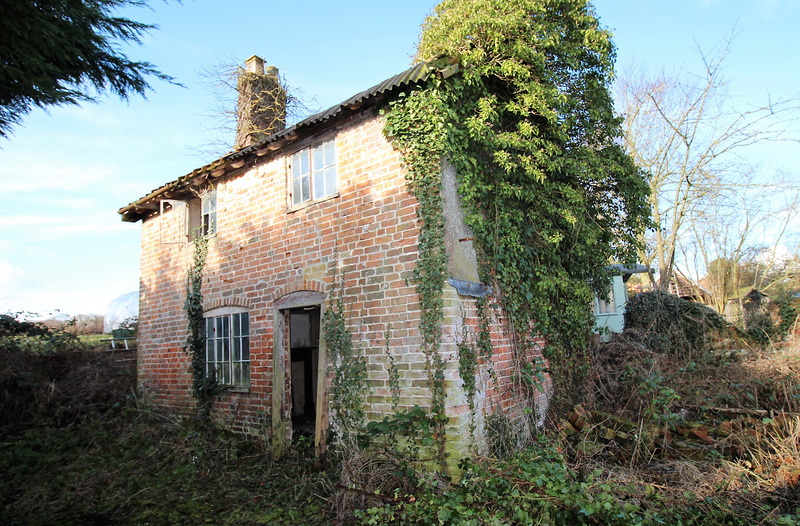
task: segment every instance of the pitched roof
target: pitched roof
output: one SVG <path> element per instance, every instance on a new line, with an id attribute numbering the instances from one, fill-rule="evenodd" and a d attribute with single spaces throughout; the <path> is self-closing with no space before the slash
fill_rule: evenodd
<path id="1" fill-rule="evenodd" d="M 686 299 L 690 299 L 694 301 L 705 302 L 710 294 L 702 286 L 693 284 L 691 280 L 675 269 L 669 283 L 669 292 L 679 297 Z"/>
<path id="2" fill-rule="evenodd" d="M 391 94 L 402 89 L 425 81 L 436 71 L 446 78 L 457 71 L 457 65 L 454 60 L 446 58 L 436 58 L 416 65 L 405 71 L 353 96 L 342 102 L 303 120 L 252 145 L 227 154 L 210 163 L 153 190 L 143 197 L 119 209 L 123 221 L 136 222 L 157 209 L 159 200 L 177 197 L 189 188 L 203 183 L 210 177 L 216 178 L 239 169 L 311 133 L 319 127 L 338 117 L 348 115 L 382 101 Z"/>

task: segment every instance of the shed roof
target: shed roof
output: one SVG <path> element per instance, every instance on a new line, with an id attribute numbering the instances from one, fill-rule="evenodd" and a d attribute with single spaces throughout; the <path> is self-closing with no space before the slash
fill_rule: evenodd
<path id="1" fill-rule="evenodd" d="M 688 299 L 702 303 L 706 302 L 710 295 L 708 291 L 698 284 L 694 284 L 691 280 L 675 269 L 670 280 L 669 287 L 669 293 L 673 294 L 681 298 Z"/>
<path id="2" fill-rule="evenodd" d="M 227 154 L 210 163 L 153 190 L 143 197 L 119 209 L 123 221 L 136 222 L 158 209 L 158 202 L 162 199 L 173 198 L 183 193 L 189 188 L 203 183 L 210 177 L 214 178 L 231 173 L 310 134 L 323 125 L 339 117 L 345 116 L 378 103 L 394 92 L 425 81 L 436 71 L 447 77 L 457 71 L 457 61 L 447 58 L 438 58 L 415 65 L 407 70 L 355 95 L 340 103 L 304 119 L 292 126 L 274 134 L 254 144 Z"/>

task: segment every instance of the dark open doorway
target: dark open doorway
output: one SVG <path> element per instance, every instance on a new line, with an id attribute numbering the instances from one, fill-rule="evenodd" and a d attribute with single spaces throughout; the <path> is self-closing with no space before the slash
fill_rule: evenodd
<path id="1" fill-rule="evenodd" d="M 289 346 L 290 360 L 292 433 L 294 437 L 304 436 L 313 439 L 315 435 L 317 390 L 319 355 L 320 319 L 320 306 L 308 306 L 289 310 Z"/>

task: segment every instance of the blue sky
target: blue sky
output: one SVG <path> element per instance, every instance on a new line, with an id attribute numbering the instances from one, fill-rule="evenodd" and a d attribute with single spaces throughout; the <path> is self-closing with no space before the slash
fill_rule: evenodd
<path id="1" fill-rule="evenodd" d="M 324 109 L 409 67 L 421 23 L 437 2 L 431 0 L 322 2 L 312 1 L 185 0 L 182 4 L 151 1 L 151 9 L 126 10 L 125 16 L 160 26 L 138 47 L 126 48 L 130 57 L 150 61 L 163 72 L 176 78 L 184 88 L 154 80 L 147 100 L 136 97 L 127 102 L 101 96 L 101 103 L 33 111 L 6 141 L 0 139 L 0 311 L 103 313 L 109 302 L 121 294 L 138 289 L 139 224 L 121 223 L 116 210 L 159 186 L 213 160 L 200 149 L 210 141 L 212 120 L 207 114 L 215 103 L 212 91 L 199 72 L 231 57 L 241 61 L 256 53 L 278 67 L 287 80 Z M 725 72 L 738 105 L 744 108 L 800 93 L 800 38 L 796 29 L 800 20 L 800 1 L 787 0 L 595 0 L 594 5 L 603 25 L 614 31 L 620 72 L 635 62 L 652 71 L 699 70 L 698 46 L 708 51 L 735 28 L 738 33 Z M 767 171 L 780 167 L 800 177 L 800 162 L 797 144 L 767 145 L 752 153 Z"/>

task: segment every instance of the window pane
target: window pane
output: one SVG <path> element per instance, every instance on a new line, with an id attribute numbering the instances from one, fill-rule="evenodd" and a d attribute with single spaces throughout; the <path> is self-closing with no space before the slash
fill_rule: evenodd
<path id="1" fill-rule="evenodd" d="M 309 173 L 309 153 L 307 150 L 303 150 L 300 154 L 300 158 L 301 162 L 300 164 L 301 168 L 301 173 L 304 175 Z"/>
<path id="2" fill-rule="evenodd" d="M 232 355 L 232 361 L 236 362 L 241 360 L 241 347 L 242 343 L 240 338 L 233 338 L 232 345 L 233 354 Z"/>
<path id="3" fill-rule="evenodd" d="M 334 195 L 337 191 L 337 184 L 336 169 L 335 165 L 330 167 L 325 170 L 325 195 Z"/>
<path id="4" fill-rule="evenodd" d="M 302 188 L 300 178 L 292 181 L 292 205 L 296 205 L 302 202 Z"/>
<path id="5" fill-rule="evenodd" d="M 202 195 L 201 213 L 206 214 L 216 211 L 216 190 L 217 189 L 213 188 L 208 191 Z"/>
<path id="6" fill-rule="evenodd" d="M 250 357 L 249 352 L 249 337 L 243 337 L 242 340 L 242 344 L 241 359 L 244 361 L 249 361 Z"/>
<path id="7" fill-rule="evenodd" d="M 202 222 L 203 224 L 202 229 L 202 233 L 204 236 L 212 234 L 216 231 L 216 211 L 208 214 L 204 214 L 202 217 Z"/>
<path id="8" fill-rule="evenodd" d="M 241 372 L 242 364 L 238 363 L 234 363 L 232 369 L 232 379 L 231 383 L 235 385 L 242 385 L 241 376 L 242 376 Z"/>
<path id="9" fill-rule="evenodd" d="M 313 176 L 313 181 L 314 199 L 319 199 L 326 195 L 325 193 L 324 172 L 321 170 L 315 170 Z"/>
<path id="10" fill-rule="evenodd" d="M 331 140 L 324 143 L 324 149 L 325 165 L 327 166 L 336 164 L 335 149 L 335 141 Z"/>
<path id="11" fill-rule="evenodd" d="M 291 156 L 291 165 L 292 179 L 298 179 L 309 172 L 308 159 L 308 152 L 304 150 L 295 154 Z"/>
<path id="12" fill-rule="evenodd" d="M 324 150 L 323 145 L 319 145 L 313 148 L 313 160 L 312 167 L 314 171 L 319 170 L 323 168 L 325 164 L 324 159 Z"/>
<path id="13" fill-rule="evenodd" d="M 208 339 L 206 343 L 206 360 L 207 364 L 210 363 L 214 362 L 214 340 L 210 339 Z"/>
<path id="14" fill-rule="evenodd" d="M 249 386 L 249 313 L 243 312 L 205 319 L 206 326 L 205 371 L 207 378 L 215 378 L 217 382 L 223 385 L 230 385 Z"/>
<path id="15" fill-rule="evenodd" d="M 310 177 L 306 176 L 301 180 L 302 189 L 301 196 L 302 194 L 301 203 L 310 199 Z"/>
<path id="16" fill-rule="evenodd" d="M 213 211 L 209 214 L 207 234 L 212 234 L 216 232 L 217 214 L 215 209 L 214 211 Z"/>

